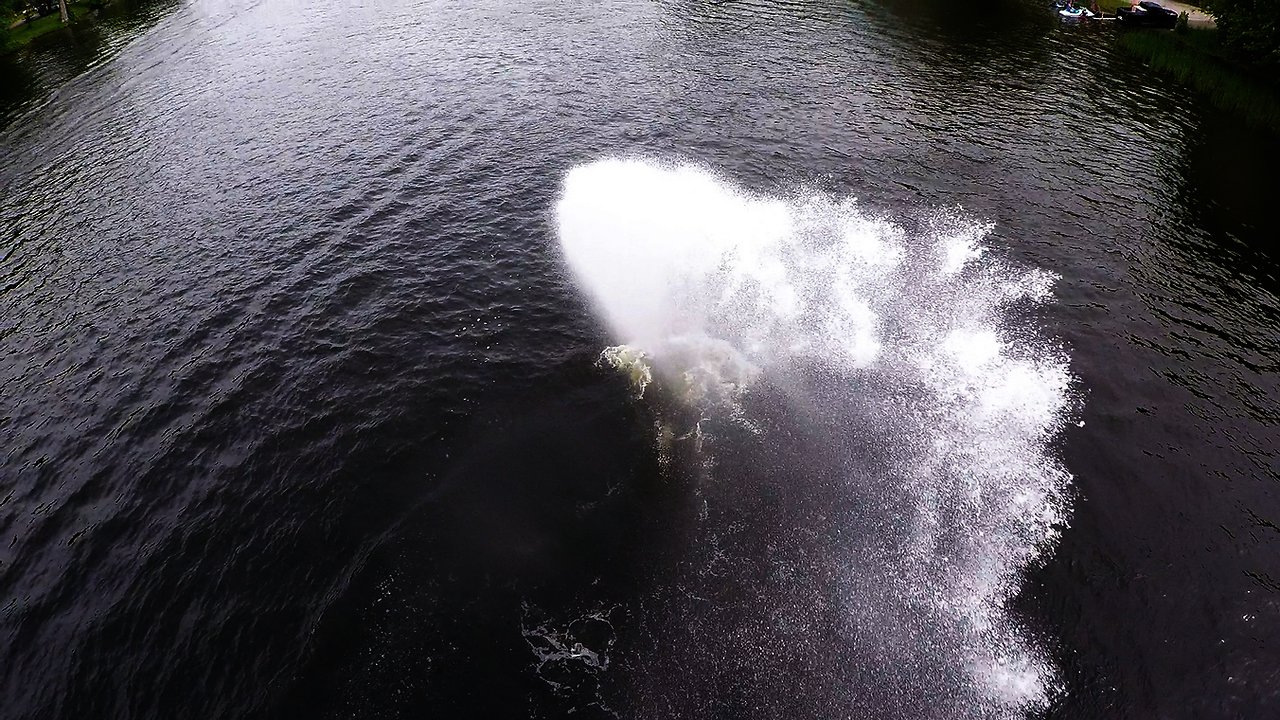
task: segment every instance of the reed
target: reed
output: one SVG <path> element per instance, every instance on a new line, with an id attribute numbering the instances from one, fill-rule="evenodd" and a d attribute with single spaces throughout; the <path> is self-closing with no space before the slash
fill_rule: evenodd
<path id="1" fill-rule="evenodd" d="M 1238 115 L 1249 122 L 1280 132 L 1280 94 L 1275 86 L 1261 81 L 1225 56 L 1215 28 L 1189 28 L 1182 32 L 1154 31 L 1123 32 L 1118 39 L 1121 46 L 1159 71 L 1190 87 L 1211 100 L 1215 106 Z"/>

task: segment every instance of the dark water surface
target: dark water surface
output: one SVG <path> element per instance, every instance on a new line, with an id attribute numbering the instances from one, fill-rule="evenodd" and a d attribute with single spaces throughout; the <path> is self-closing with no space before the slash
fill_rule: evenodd
<path id="1" fill-rule="evenodd" d="M 1280 716 L 1280 306 L 1273 191 L 1280 143 L 1216 115 L 1113 49 L 1110 29 L 1060 25 L 1036 3 L 999 2 L 979 16 L 928 0 L 788 3 L 644 1 L 299 3 L 196 0 L 142 8 L 79 44 L 53 44 L 6 63 L 0 151 L 0 712 L 5 718 L 482 717 L 850 717 L 1259 718 Z M 1053 300 L 1009 322 L 1062 347 L 1075 378 L 1071 422 L 1044 442 L 1072 475 L 1070 528 L 1028 569 L 1008 612 L 1049 669 L 1043 700 L 988 702 L 928 638 L 858 622 L 812 597 L 859 598 L 857 568 L 831 508 L 878 501 L 869 487 L 851 496 L 831 481 L 837 451 L 898 469 L 902 459 L 860 446 L 878 424 L 853 403 L 806 426 L 774 413 L 763 435 L 722 427 L 708 447 L 662 440 L 650 405 L 595 360 L 612 339 L 563 263 L 554 209 L 567 170 L 611 154 L 692 162 L 756 192 L 780 196 L 813 187 L 909 225 L 920 213 L 948 208 L 993 225 L 985 244 L 1000 261 L 1058 274 Z M 710 454 L 715 484 L 696 478 Z"/>

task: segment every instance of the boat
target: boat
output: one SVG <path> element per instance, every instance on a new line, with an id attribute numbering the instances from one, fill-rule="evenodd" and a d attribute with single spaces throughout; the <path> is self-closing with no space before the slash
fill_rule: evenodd
<path id="1" fill-rule="evenodd" d="M 1083 7 L 1078 7 L 1073 4 L 1060 2 L 1055 2 L 1054 7 L 1058 10 L 1058 14 L 1065 19 L 1090 19 L 1096 17 L 1096 14 L 1090 10 Z"/>
<path id="2" fill-rule="evenodd" d="M 1059 10 L 1059 15 L 1065 18 L 1070 18 L 1074 19 L 1083 18 L 1091 18 L 1095 17 L 1094 13 L 1087 9 L 1083 8 L 1063 8 Z"/>
<path id="3" fill-rule="evenodd" d="M 1116 16 L 1122 25 L 1132 27 L 1174 28 L 1178 18 L 1178 13 L 1150 0 L 1143 0 L 1136 5 L 1128 8 L 1120 7 L 1116 12 Z"/>

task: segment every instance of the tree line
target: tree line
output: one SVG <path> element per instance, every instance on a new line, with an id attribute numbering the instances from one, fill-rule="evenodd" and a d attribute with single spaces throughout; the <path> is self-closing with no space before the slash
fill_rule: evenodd
<path id="1" fill-rule="evenodd" d="M 8 39 L 10 17 L 19 18 L 29 13 L 34 12 L 35 17 L 42 17 L 56 12 L 60 13 L 63 24 L 69 22 L 71 18 L 67 8 L 67 0 L 0 0 L 0 25 L 0 49 L 2 49 Z"/>
<path id="2" fill-rule="evenodd" d="M 1280 77 L 1280 0 L 1201 0 L 1215 20 L 1222 44 L 1242 61 L 1264 72 L 1271 73 L 1272 78 Z"/>

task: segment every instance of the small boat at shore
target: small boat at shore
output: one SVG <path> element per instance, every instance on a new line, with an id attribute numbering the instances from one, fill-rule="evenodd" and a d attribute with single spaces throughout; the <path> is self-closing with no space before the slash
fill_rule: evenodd
<path id="1" fill-rule="evenodd" d="M 1094 13 L 1087 9 L 1081 8 L 1064 8 L 1059 11 L 1059 15 L 1065 18 L 1071 18 L 1075 19 L 1082 18 L 1091 18 L 1095 17 Z"/>
<path id="2" fill-rule="evenodd" d="M 1083 7 L 1078 7 L 1071 4 L 1066 4 L 1058 2 L 1053 5 L 1057 8 L 1059 16 L 1065 19 L 1091 19 L 1098 16 L 1090 10 Z"/>
<path id="3" fill-rule="evenodd" d="M 1132 27 L 1173 28 L 1177 24 L 1178 13 L 1150 0 L 1144 0 L 1136 5 L 1128 8 L 1118 8 L 1115 15 L 1122 25 Z"/>

